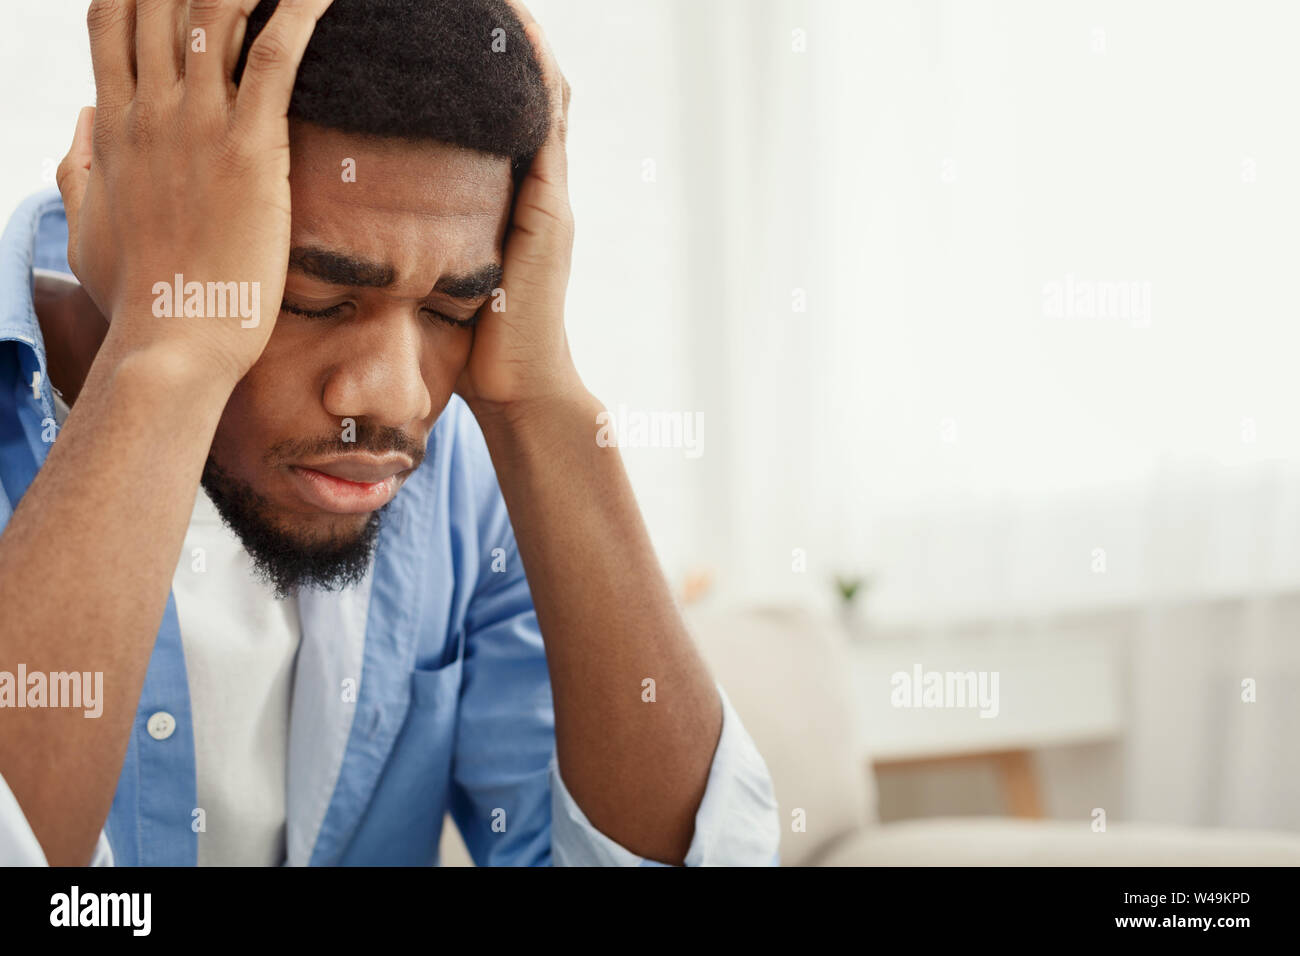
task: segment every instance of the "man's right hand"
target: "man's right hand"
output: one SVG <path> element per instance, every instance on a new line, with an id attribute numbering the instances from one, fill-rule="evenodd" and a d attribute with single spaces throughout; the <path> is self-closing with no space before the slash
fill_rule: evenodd
<path id="1" fill-rule="evenodd" d="M 283 0 L 251 47 L 238 89 L 232 80 L 253 0 L 93 0 L 87 18 L 99 106 L 81 111 L 72 147 L 57 171 L 69 227 L 68 261 L 72 270 L 111 325 L 102 349 L 117 360 L 141 353 L 180 361 L 207 374 L 222 374 L 232 387 L 259 358 L 274 327 L 283 294 L 290 239 L 289 137 L 287 113 L 297 69 L 316 22 L 332 0 Z M 237 308 L 227 308 L 225 317 L 184 318 L 183 301 L 172 301 L 172 317 L 158 318 L 154 312 L 156 282 L 171 286 L 178 273 L 184 282 L 257 283 L 260 312 L 241 321 Z"/>
<path id="2" fill-rule="evenodd" d="M 0 535 L 0 661 L 25 663 L 30 673 L 74 670 L 103 675 L 101 716 L 89 720 L 75 707 L 6 709 L 0 739 L 0 775 L 21 813 L 0 799 L 0 863 L 84 864 L 91 860 L 117 789 L 203 467 L 231 390 L 260 356 L 274 326 L 285 280 L 290 230 L 287 110 L 298 62 L 327 0 L 283 0 L 254 44 L 239 89 L 231 80 L 252 0 L 139 0 L 95 0 L 88 17 L 100 103 L 81 117 L 75 142 L 58 175 L 69 224 L 69 264 L 110 325 L 64 427 Z M 244 327 L 241 318 L 156 317 L 153 285 L 172 282 L 178 272 L 189 282 L 259 282 L 262 311 L 255 326 Z M 178 841 L 191 836 L 184 807 L 175 819 Z M 204 29 L 204 53 L 190 43 L 193 29 Z"/>

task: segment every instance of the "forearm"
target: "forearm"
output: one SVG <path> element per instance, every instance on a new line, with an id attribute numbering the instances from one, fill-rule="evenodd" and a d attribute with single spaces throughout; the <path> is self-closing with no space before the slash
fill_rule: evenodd
<path id="1" fill-rule="evenodd" d="M 103 672 L 102 716 L 88 720 L 79 708 L 8 708 L 0 713 L 0 769 L 52 865 L 88 863 L 112 801 L 144 679 L 208 448 L 230 390 L 218 377 L 157 356 L 137 353 L 116 362 L 111 354 L 100 354 L 63 430 L 0 538 L 0 604 L 5 610 L 0 632 L 0 660 L 7 671 L 25 663 L 28 673 L 60 671 Z"/>
<path id="2" fill-rule="evenodd" d="M 483 427 L 515 533 L 545 643 L 555 708 L 557 756 L 565 784 L 594 827 L 639 856 L 679 864 L 687 852 L 721 728 L 721 705 L 713 681 L 688 636 L 656 558 L 617 448 L 597 445 L 596 415 L 603 407 L 584 390 L 521 414 L 476 413 Z M 643 701 L 643 680 L 655 681 L 655 701 Z"/>

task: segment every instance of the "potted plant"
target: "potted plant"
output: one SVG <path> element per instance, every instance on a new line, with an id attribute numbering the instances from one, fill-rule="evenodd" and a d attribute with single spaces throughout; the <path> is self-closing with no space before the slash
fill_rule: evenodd
<path id="1" fill-rule="evenodd" d="M 863 635 L 863 628 L 859 610 L 863 597 L 872 585 L 872 578 L 867 575 L 857 575 L 837 574 L 834 578 L 834 585 L 839 598 L 839 606 L 841 622 L 848 635 L 853 639 L 860 639 Z"/>

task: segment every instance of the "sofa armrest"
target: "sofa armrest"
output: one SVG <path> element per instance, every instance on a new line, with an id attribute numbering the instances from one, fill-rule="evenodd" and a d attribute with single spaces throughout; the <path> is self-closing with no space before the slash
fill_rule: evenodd
<path id="1" fill-rule="evenodd" d="M 941 818 L 890 823 L 859 830 L 816 858 L 815 865 L 826 866 L 1300 866 L 1300 835 L 1283 831 L 1212 829 L 1133 823 L 1112 823 L 1105 832 L 1092 832 L 1089 821 L 1076 822 L 993 818 Z"/>

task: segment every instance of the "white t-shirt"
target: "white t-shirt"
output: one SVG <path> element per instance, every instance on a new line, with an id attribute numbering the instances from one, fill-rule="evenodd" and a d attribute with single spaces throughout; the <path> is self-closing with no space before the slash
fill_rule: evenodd
<path id="1" fill-rule="evenodd" d="M 294 666 L 301 635 L 296 596 L 281 600 L 252 574 L 252 560 L 236 536 L 222 522 L 210 499 L 200 486 L 172 586 L 177 609 L 189 688 L 196 766 L 198 808 L 204 824 L 198 835 L 198 865 L 265 866 L 281 865 L 286 857 L 285 836 L 288 737 Z M 61 427 L 69 408 L 55 393 L 56 419 Z"/>

